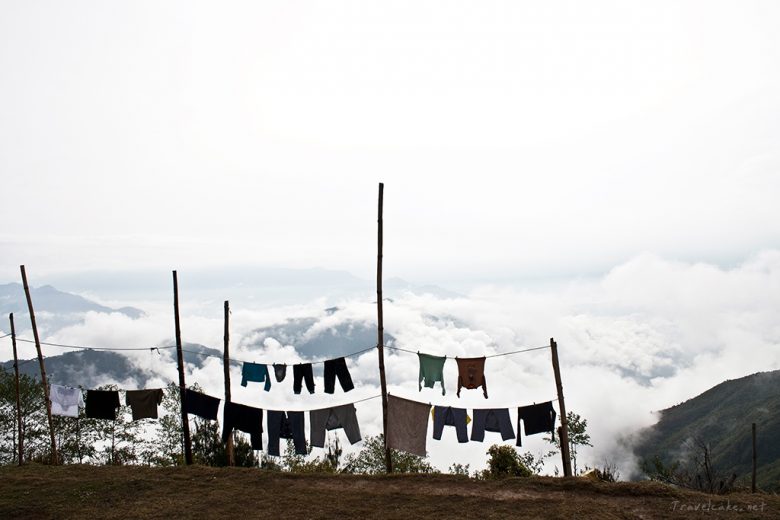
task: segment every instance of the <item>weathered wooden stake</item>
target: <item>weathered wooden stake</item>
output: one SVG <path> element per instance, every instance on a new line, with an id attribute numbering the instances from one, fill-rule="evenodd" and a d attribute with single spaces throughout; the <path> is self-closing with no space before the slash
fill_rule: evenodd
<path id="1" fill-rule="evenodd" d="M 225 405 L 231 402 L 230 379 L 229 365 L 230 361 L 229 356 L 229 316 L 230 312 L 229 305 L 229 301 L 224 301 L 224 350 L 223 363 L 224 373 L 225 395 Z M 226 453 L 228 466 L 235 466 L 234 455 L 234 447 L 233 436 L 231 433 L 226 444 Z"/>
<path id="2" fill-rule="evenodd" d="M 177 271 L 173 270 L 173 277 L 174 302 L 175 322 L 175 332 L 179 378 L 182 424 L 184 439 L 185 463 L 189 465 L 193 464 L 188 415 L 186 411 L 186 389 L 180 324 L 178 290 Z"/>
<path id="3" fill-rule="evenodd" d="M 379 363 L 380 381 L 382 398 L 383 416 L 383 430 L 386 468 L 387 473 L 392 473 L 393 470 L 390 449 L 387 444 L 388 407 L 386 377 L 385 373 L 384 354 L 383 311 L 382 278 L 383 238 L 383 192 L 384 184 L 379 182 L 378 211 L 378 245 L 377 268 L 377 302 L 378 324 L 378 336 L 377 343 Z"/>
<path id="4" fill-rule="evenodd" d="M 46 374 L 44 361 L 35 318 L 33 305 L 27 280 L 25 266 L 21 264 L 20 269 L 28 307 L 39 363 L 41 375 L 41 382 L 43 386 L 49 429 L 51 445 L 51 464 L 58 464 L 58 459 L 54 428 L 51 410 L 50 394 Z"/>
<path id="5" fill-rule="evenodd" d="M 18 430 L 18 464 L 23 466 L 23 436 L 22 419 L 20 393 L 19 368 L 16 341 L 14 318 L 13 313 L 10 313 L 9 315 L 13 353 L 14 360 L 15 380 L 16 404 L 16 410 Z"/>
<path id="6" fill-rule="evenodd" d="M 752 471 L 751 492 L 756 494 L 756 486 L 757 464 L 757 456 L 756 433 L 756 423 L 752 423 Z"/>
<path id="7" fill-rule="evenodd" d="M 563 470 L 565 477 L 572 476 L 572 471 L 570 455 L 568 431 L 568 423 L 565 405 L 560 371 L 557 348 L 557 343 L 550 337 L 550 346 L 552 354 L 552 361 L 557 391 L 561 425 L 559 432 Z"/>

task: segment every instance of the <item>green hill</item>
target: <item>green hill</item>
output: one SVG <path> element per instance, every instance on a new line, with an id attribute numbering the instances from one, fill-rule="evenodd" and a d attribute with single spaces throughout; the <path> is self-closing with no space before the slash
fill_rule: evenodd
<path id="1" fill-rule="evenodd" d="M 710 447 L 713 467 L 720 473 L 727 475 L 736 474 L 738 478 L 749 480 L 752 469 L 752 455 L 751 424 L 756 422 L 758 462 L 757 481 L 759 487 L 768 490 L 780 491 L 780 443 L 775 442 L 780 430 L 780 371 L 758 373 L 734 380 L 728 380 L 689 400 L 660 412 L 660 419 L 657 424 L 641 433 L 640 440 L 635 446 L 635 452 L 640 459 L 649 460 L 657 456 L 666 464 L 685 460 L 691 452 L 692 442 L 700 439 Z"/>

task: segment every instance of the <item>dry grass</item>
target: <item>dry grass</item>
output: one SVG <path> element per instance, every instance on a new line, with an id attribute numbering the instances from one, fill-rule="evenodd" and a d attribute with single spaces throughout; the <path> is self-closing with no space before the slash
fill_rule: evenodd
<path id="1" fill-rule="evenodd" d="M 531 478 L 484 482 L 448 475 L 393 475 L 389 476 L 307 475 L 269 472 L 255 469 L 195 467 L 167 468 L 26 465 L 21 467 L 0 467 L 0 519 L 163 518 L 255 518 L 294 519 L 367 518 L 408 520 L 430 518 L 587 518 L 610 519 L 648 518 L 780 518 L 780 497 L 773 495 L 732 494 L 727 497 L 712 497 L 648 482 L 608 484 L 577 479 Z M 743 511 L 726 510 L 729 506 Z"/>

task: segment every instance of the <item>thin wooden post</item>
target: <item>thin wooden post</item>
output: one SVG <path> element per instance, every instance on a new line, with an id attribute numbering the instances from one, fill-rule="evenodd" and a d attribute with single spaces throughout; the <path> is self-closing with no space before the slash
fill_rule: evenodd
<path id="1" fill-rule="evenodd" d="M 30 317 L 39 363 L 41 375 L 41 382 L 43 386 L 49 429 L 51 446 L 51 464 L 58 464 L 58 459 L 53 421 L 52 417 L 50 397 L 45 368 L 34 311 L 33 305 L 27 280 L 25 266 L 21 264 L 20 269 Z"/>
<path id="2" fill-rule="evenodd" d="M 557 391 L 560 414 L 561 426 L 559 432 L 563 470 L 565 477 L 571 477 L 572 473 L 569 444 L 568 427 L 567 413 L 565 405 L 557 349 L 557 343 L 550 337 L 550 345 L 552 356 L 552 361 Z"/>
<path id="3" fill-rule="evenodd" d="M 177 271 L 173 270 L 173 277 L 174 302 L 175 324 L 175 333 L 177 353 L 177 360 L 179 376 L 180 397 L 181 405 L 181 415 L 184 440 L 185 462 L 188 465 L 193 464 L 188 415 L 186 411 L 186 389 L 181 335 L 179 309 Z"/>
<path id="4" fill-rule="evenodd" d="M 24 451 L 23 446 L 23 436 L 22 419 L 20 393 L 19 368 L 16 341 L 16 337 L 14 319 L 13 313 L 10 313 L 9 315 L 13 353 L 14 360 L 15 380 L 16 404 L 16 410 L 18 430 L 18 462 L 19 466 L 23 465 L 23 455 Z"/>
<path id="5" fill-rule="evenodd" d="M 757 456 L 756 433 L 756 423 L 752 423 L 752 471 L 751 492 L 756 494 L 756 486 L 757 464 Z"/>
<path id="6" fill-rule="evenodd" d="M 225 405 L 231 402 L 230 378 L 229 365 L 230 361 L 229 356 L 229 316 L 230 312 L 229 305 L 229 301 L 224 301 L 224 351 L 223 362 L 224 374 L 225 396 Z M 226 445 L 227 466 L 235 466 L 234 455 L 234 448 L 233 435 L 231 434 L 228 438 Z"/>
<path id="7" fill-rule="evenodd" d="M 377 296 L 378 332 L 377 346 L 378 350 L 379 366 L 383 413 L 383 430 L 386 468 L 387 473 L 392 473 L 393 470 L 390 449 L 387 444 L 388 407 L 387 396 L 387 390 L 384 359 L 383 305 L 382 286 L 383 233 L 383 194 L 384 184 L 379 182 L 378 209 L 378 245 L 377 268 Z"/>

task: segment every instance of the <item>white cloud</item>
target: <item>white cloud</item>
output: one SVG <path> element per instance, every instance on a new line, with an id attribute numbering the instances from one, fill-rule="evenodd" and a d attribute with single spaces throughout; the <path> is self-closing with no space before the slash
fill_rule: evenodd
<path id="1" fill-rule="evenodd" d="M 775 317 L 780 306 L 780 252 L 772 250 L 756 255 L 733 269 L 665 260 L 648 254 L 619 265 L 599 279 L 573 281 L 559 286 L 523 290 L 485 285 L 464 298 L 445 299 L 404 293 L 385 305 L 385 326 L 399 347 L 455 357 L 500 353 L 546 345 L 552 335 L 558 342 L 567 407 L 587 418 L 594 448 L 582 450 L 579 463 L 600 464 L 606 459 L 618 461 L 625 476 L 632 470 L 632 455 L 623 441 L 638 429 L 654 423 L 654 412 L 696 395 L 726 379 L 780 367 L 780 328 Z M 418 356 L 389 349 L 385 352 L 389 392 L 432 404 L 466 407 L 513 407 L 556 398 L 549 350 L 540 350 L 486 360 L 489 400 L 483 399 L 481 390 L 464 391 L 456 398 L 457 368 L 452 360 L 445 365 L 446 396 L 438 388 L 417 390 Z M 290 318 L 315 318 L 307 336 L 351 322 L 374 322 L 375 306 L 365 301 L 342 301 L 337 312 L 325 313 L 322 301 L 276 309 L 233 309 L 232 359 L 293 363 L 301 359 L 292 346 L 252 334 L 257 327 L 283 323 Z M 309 409 L 354 401 L 379 394 L 376 350 L 347 360 L 357 389 L 347 394 L 324 395 L 318 375 L 316 394 L 292 394 L 292 370 L 266 394 L 258 383 L 240 387 L 240 366 L 231 367 L 233 400 L 262 408 Z M 113 347 L 157 345 L 171 341 L 173 324 L 169 304 L 147 309 L 147 316 L 134 321 L 121 314 L 86 313 L 84 323 L 63 329 L 45 341 Z M 431 458 L 443 470 L 455 461 L 482 467 L 488 445 L 499 440 L 489 436 L 485 444 L 458 445 L 448 428 L 442 441 L 427 441 Z M 222 342 L 221 305 L 209 316 L 196 302 L 182 320 L 185 340 L 221 350 Z M 209 393 L 221 397 L 224 388 L 221 359 L 208 359 L 203 367 L 187 373 L 188 382 L 198 382 Z M 160 363 L 157 353 L 128 353 L 135 364 L 156 375 L 159 382 L 177 380 L 174 363 Z M 356 405 L 364 436 L 381 432 L 381 406 L 376 398 Z M 536 453 L 546 448 L 540 436 L 523 439 L 524 448 Z M 45 347 L 48 355 L 57 350 Z"/>

